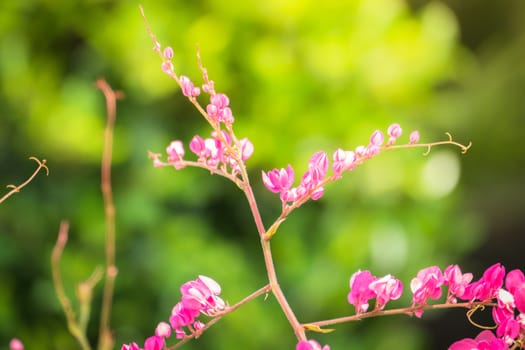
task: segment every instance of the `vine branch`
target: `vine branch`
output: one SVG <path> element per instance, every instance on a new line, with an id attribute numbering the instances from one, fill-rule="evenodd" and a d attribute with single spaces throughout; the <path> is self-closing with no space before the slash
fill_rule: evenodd
<path id="1" fill-rule="evenodd" d="M 45 169 L 46 175 L 49 175 L 49 170 L 46 164 L 46 159 L 40 160 L 38 158 L 31 156 L 33 157 L 29 157 L 29 159 L 33 160 L 38 164 L 37 168 L 29 178 L 18 186 L 10 184 L 5 187 L 10 188 L 12 189 L 0 199 L 0 204 L 4 201 L 9 197 L 15 193 L 21 192 L 20 191 L 20 190 L 32 181 L 39 172 L 41 169 Z"/>

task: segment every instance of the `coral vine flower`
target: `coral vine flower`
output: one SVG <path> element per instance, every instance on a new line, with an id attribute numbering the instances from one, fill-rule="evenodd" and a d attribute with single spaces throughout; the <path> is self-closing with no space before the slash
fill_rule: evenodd
<path id="1" fill-rule="evenodd" d="M 447 300 L 454 303 L 457 301 L 455 297 L 463 298 L 465 293 L 465 289 L 471 281 L 473 277 L 472 273 L 468 273 L 462 274 L 460 267 L 457 265 L 449 265 L 445 270 L 443 275 L 444 279 L 443 283 L 449 286 Z"/>
<path id="2" fill-rule="evenodd" d="M 143 350 L 134 342 L 128 345 L 129 344 L 126 344 L 122 345 L 121 350 Z"/>
<path id="3" fill-rule="evenodd" d="M 410 134 L 409 139 L 409 143 L 412 144 L 419 142 L 420 136 L 418 131 L 414 131 Z"/>
<path id="4" fill-rule="evenodd" d="M 399 299 L 403 291 L 403 287 L 401 281 L 389 274 L 385 276 L 374 281 L 369 285 L 369 289 L 373 291 L 376 295 L 376 304 L 375 308 L 381 310 L 385 307 L 386 303 L 390 300 L 395 300 Z"/>
<path id="5" fill-rule="evenodd" d="M 470 300 L 480 300 L 482 301 L 497 297 L 496 296 L 497 290 L 503 285 L 503 281 L 505 274 L 505 269 L 499 262 L 489 267 L 484 273 L 481 279 L 471 284 L 466 287 L 463 299 Z"/>
<path id="6" fill-rule="evenodd" d="M 251 141 L 247 138 L 244 138 L 240 140 L 239 141 L 241 148 L 241 158 L 243 162 L 250 158 L 254 151 L 254 146 Z"/>
<path id="7" fill-rule="evenodd" d="M 416 277 L 411 282 L 410 286 L 413 293 L 413 304 L 422 306 L 426 305 L 429 298 L 433 299 L 437 299 L 441 297 L 442 291 L 441 287 L 444 281 L 441 270 L 436 266 L 432 266 L 419 271 Z M 417 317 L 421 317 L 423 313 L 423 310 L 418 310 L 414 313 Z"/>
<path id="8" fill-rule="evenodd" d="M 200 95 L 200 90 L 199 88 L 194 86 L 194 85 L 189 78 L 185 76 L 181 76 L 179 79 L 180 85 L 181 83 L 182 91 L 183 95 L 187 97 L 196 97 Z"/>
<path id="9" fill-rule="evenodd" d="M 228 107 L 229 103 L 229 98 L 224 94 L 214 94 L 210 96 L 210 104 L 207 105 L 206 110 L 209 118 L 216 122 L 223 122 L 228 125 L 231 125 L 234 121 L 231 109 Z"/>
<path id="10" fill-rule="evenodd" d="M 157 336 L 152 336 L 148 338 L 147 338 L 144 344 L 144 350 L 162 350 L 165 346 L 165 341 L 163 337 Z"/>
<path id="11" fill-rule="evenodd" d="M 201 313 L 209 316 L 213 316 L 226 309 L 225 303 L 219 296 L 221 289 L 220 285 L 214 280 L 209 277 L 201 275 L 195 280 L 184 283 L 180 288 L 182 295 L 181 301 L 174 306 L 169 319 L 169 324 L 165 322 L 160 322 L 155 330 L 155 335 L 145 340 L 144 349 L 140 348 L 136 343 L 126 344 L 122 345 L 121 350 L 160 350 L 165 348 L 165 339 L 170 337 L 172 328 L 177 339 L 182 339 L 187 336 L 186 329 L 191 333 L 197 332 L 205 327 L 204 323 L 196 319 Z"/>
<path id="12" fill-rule="evenodd" d="M 356 156 L 353 151 L 345 151 L 341 149 L 337 149 L 333 155 L 333 161 L 332 168 L 337 177 L 340 177 L 342 172 L 345 170 L 351 170 L 355 166 Z"/>
<path id="13" fill-rule="evenodd" d="M 505 343 L 502 339 L 498 339 L 490 330 L 484 330 L 474 339 L 466 338 L 456 342 L 451 345 L 448 350 L 502 350 L 507 349 L 507 345 Z"/>
<path id="14" fill-rule="evenodd" d="M 264 185 L 272 192 L 276 193 L 285 191 L 289 189 L 292 185 L 294 181 L 294 171 L 290 164 L 284 169 L 274 169 L 268 172 L 269 173 L 262 172 L 262 176 Z"/>
<path id="15" fill-rule="evenodd" d="M 296 346 L 296 350 L 330 350 L 330 346 L 329 345 L 321 346 L 317 341 L 313 340 L 302 340 L 298 342 Z"/>
<path id="16" fill-rule="evenodd" d="M 359 270 L 351 276 L 350 281 L 350 292 L 347 298 L 349 303 L 355 306 L 356 310 L 356 314 L 362 313 L 367 311 L 369 306 L 368 300 L 376 297 L 376 293 L 371 289 L 369 287 L 372 282 L 376 281 L 377 278 L 373 276 L 368 270 L 363 271 Z"/>
<path id="17" fill-rule="evenodd" d="M 22 342 L 18 339 L 16 338 L 14 338 L 10 341 L 9 346 L 9 350 L 24 350 L 24 346 Z"/>
<path id="18" fill-rule="evenodd" d="M 283 204 L 290 202 L 295 202 L 307 199 L 318 200 L 324 193 L 324 184 L 325 178 L 328 168 L 328 159 L 325 152 L 319 151 L 314 154 L 310 159 L 308 165 L 308 170 L 303 174 L 300 185 L 295 188 L 284 188 L 269 177 L 270 172 L 266 173 L 263 172 L 263 182 L 268 189 L 275 193 L 280 193 L 280 198 Z M 332 166 L 333 174 L 326 182 L 333 181 L 341 178 L 343 171 L 351 170 L 358 164 L 373 157 L 393 145 L 397 138 L 401 136 L 402 130 L 399 124 L 391 124 L 388 128 L 387 132 L 389 136 L 388 142 L 384 145 L 385 137 L 384 132 L 377 130 L 371 134 L 368 146 L 357 146 L 354 151 L 346 151 L 342 149 L 337 149 L 332 156 L 333 162 Z M 419 133 L 415 131 L 410 134 L 409 145 L 418 142 L 419 138 Z M 280 172 L 275 169 L 271 172 Z"/>

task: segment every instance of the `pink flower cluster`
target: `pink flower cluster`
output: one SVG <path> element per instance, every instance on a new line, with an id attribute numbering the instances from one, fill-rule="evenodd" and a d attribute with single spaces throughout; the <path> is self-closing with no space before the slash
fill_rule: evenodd
<path id="1" fill-rule="evenodd" d="M 173 57 L 173 50 L 167 46 L 163 51 L 163 70 L 177 81 L 181 87 L 183 95 L 187 97 L 194 103 L 212 126 L 214 130 L 209 138 L 203 138 L 198 135 L 194 136 L 189 145 L 190 150 L 199 158 L 196 164 L 184 160 L 185 150 L 183 144 L 180 140 L 173 141 L 167 146 L 166 151 L 168 158 L 166 163 L 160 160 L 161 154 L 150 153 L 155 167 L 171 165 L 178 170 L 188 165 L 194 165 L 206 168 L 212 171 L 218 170 L 225 175 L 237 176 L 240 172 L 240 166 L 253 154 L 254 146 L 248 138 L 236 139 L 231 128 L 234 119 L 232 111 L 229 105 L 230 101 L 227 95 L 215 92 L 213 81 L 209 79 L 206 69 L 198 62 L 203 75 L 204 82 L 201 89 L 211 97 L 204 111 L 195 100 L 202 93 L 200 88 L 195 86 L 191 80 L 185 76 L 177 77 L 173 71 L 173 65 L 171 61 Z M 221 123 L 227 128 L 221 130 Z"/>
<path id="2" fill-rule="evenodd" d="M 498 294 L 503 284 L 503 280 L 505 275 L 505 268 L 499 263 L 493 265 L 487 269 L 479 280 L 471 283 L 473 276 L 470 272 L 463 274 L 458 265 L 450 265 L 442 273 L 439 267 L 433 266 L 424 269 L 418 272 L 417 276 L 412 280 L 410 286 L 413 294 L 412 303 L 413 307 L 419 308 L 414 314 L 420 318 L 424 311 L 420 308 L 426 306 L 429 299 L 439 299 L 442 294 L 442 286 L 448 286 L 447 298 L 446 299 L 448 303 L 456 303 L 458 298 L 469 302 L 482 301 L 489 301 L 498 297 Z"/>
<path id="3" fill-rule="evenodd" d="M 317 341 L 313 340 L 302 340 L 298 342 L 296 346 L 296 350 L 330 350 L 330 346 L 329 345 L 321 346 Z"/>
<path id="4" fill-rule="evenodd" d="M 410 284 L 412 294 L 412 306 L 405 311 L 421 317 L 430 299 L 436 300 L 442 297 L 442 287 L 447 285 L 446 304 L 457 304 L 459 299 L 466 302 L 466 307 L 475 307 L 480 304 L 492 307 L 492 315 L 496 325 L 496 334 L 484 331 L 474 339 L 464 339 L 453 344 L 451 349 L 456 350 L 479 349 L 495 350 L 504 349 L 515 344 L 525 342 L 525 276 L 521 270 L 512 270 L 505 275 L 505 269 L 501 264 L 497 263 L 486 269 L 479 280 L 471 282 L 474 276 L 470 273 L 463 273 L 458 265 L 450 265 L 442 272 L 438 266 L 432 266 L 420 270 Z M 370 299 L 376 299 L 374 311 L 382 310 L 388 301 L 398 299 L 402 293 L 402 283 L 390 275 L 379 278 L 375 277 L 368 271 L 357 271 L 350 279 L 350 292 L 348 296 L 348 302 L 355 306 L 357 315 L 368 311 Z"/>
<path id="5" fill-rule="evenodd" d="M 496 325 L 496 335 L 489 331 L 483 331 L 474 339 L 467 338 L 459 341 L 453 344 L 449 349 L 456 350 L 479 349 L 495 350 L 506 349 L 510 348 L 516 344 L 523 344 L 525 340 L 525 276 L 521 270 L 512 270 L 505 275 L 505 268 L 499 264 L 495 264 L 484 272 L 482 279 L 467 286 L 463 296 L 457 296 L 463 299 L 469 300 L 480 299 L 484 298 L 490 300 L 496 299 L 496 304 L 492 309 L 492 315 Z M 502 287 L 504 279 L 504 288 Z"/>
<path id="6" fill-rule="evenodd" d="M 225 174 L 230 174 L 235 177 L 240 171 L 240 166 L 238 159 L 243 163 L 253 154 L 254 148 L 252 143 L 246 138 L 239 140 L 239 154 L 235 157 L 231 155 L 230 150 L 234 149 L 230 135 L 224 131 L 218 133 L 214 131 L 211 137 L 203 139 L 200 135 L 195 135 L 189 143 L 190 150 L 198 157 L 197 164 L 190 162 L 184 160 L 185 151 L 183 143 L 179 140 L 173 141 L 166 147 L 167 159 L 167 163 L 160 161 L 160 154 L 149 153 L 154 160 L 154 166 L 157 167 L 170 165 L 178 169 L 180 169 L 188 165 L 197 165 L 213 171 L 218 170 Z"/>
<path id="7" fill-rule="evenodd" d="M 355 306 L 356 310 L 356 315 L 367 311 L 369 307 L 368 300 L 376 298 L 375 309 L 373 310 L 382 310 L 389 300 L 396 300 L 401 296 L 403 289 L 402 282 L 390 275 L 390 274 L 380 278 L 374 276 L 367 270 L 363 271 L 359 270 L 350 277 L 350 291 L 347 298 L 349 303 Z"/>
<path id="8" fill-rule="evenodd" d="M 449 350 L 501 350 L 508 349 L 508 345 L 503 341 L 505 340 L 497 338 L 490 330 L 485 330 L 478 334 L 475 339 L 467 338 L 456 342 L 452 344 L 449 348 Z"/>
<path id="9" fill-rule="evenodd" d="M 195 280 L 183 284 L 180 289 L 182 296 L 181 301 L 176 304 L 172 310 L 169 320 L 169 324 L 165 322 L 160 322 L 156 328 L 155 335 L 146 339 L 142 349 L 136 343 L 126 344 L 122 345 L 121 350 L 158 350 L 163 349 L 166 345 L 165 339 L 170 337 L 173 330 L 177 339 L 182 339 L 188 336 L 186 329 L 192 335 L 196 335 L 199 331 L 205 327 L 204 323 L 196 319 L 201 314 L 209 316 L 216 316 L 225 310 L 226 306 L 224 301 L 219 296 L 221 291 L 221 287 L 216 281 L 209 277 L 201 275 Z"/>
<path id="10" fill-rule="evenodd" d="M 359 146 L 353 151 L 338 149 L 333 153 L 332 169 L 333 173 L 331 177 L 325 179 L 328 168 L 328 158 L 326 153 L 321 151 L 314 154 L 310 159 L 308 163 L 308 170 L 303 174 L 300 185 L 292 188 L 294 181 L 294 169 L 289 165 L 285 168 L 272 170 L 267 172 L 262 171 L 262 179 L 265 186 L 272 192 L 281 194 L 279 195 L 283 205 L 296 202 L 297 206 L 308 199 L 317 200 L 324 194 L 324 186 L 327 182 L 339 179 L 344 171 L 348 171 L 353 169 L 358 165 L 371 158 L 387 148 L 391 147 L 402 134 L 402 130 L 399 124 L 393 124 L 388 127 L 387 133 L 390 137 L 385 145 L 385 137 L 382 131 L 377 130 L 372 133 L 368 146 Z M 419 133 L 415 131 L 410 134 L 409 145 L 418 142 L 419 138 Z"/>

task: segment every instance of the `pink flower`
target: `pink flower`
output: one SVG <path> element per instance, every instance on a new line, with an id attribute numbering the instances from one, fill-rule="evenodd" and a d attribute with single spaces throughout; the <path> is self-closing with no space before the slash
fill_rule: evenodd
<path id="1" fill-rule="evenodd" d="M 229 98 L 224 94 L 213 94 L 210 98 L 210 104 L 208 104 L 206 108 L 208 116 L 213 120 L 219 122 L 223 122 L 228 125 L 232 124 L 234 120 L 231 110 L 228 106 L 229 104 Z"/>
<path id="2" fill-rule="evenodd" d="M 367 152 L 367 148 L 364 146 L 360 145 L 355 148 L 355 153 L 357 156 L 358 157 L 366 157 Z"/>
<path id="3" fill-rule="evenodd" d="M 441 287 L 444 280 L 440 269 L 436 266 L 432 266 L 427 268 L 420 270 L 415 278 L 411 282 L 410 286 L 413 293 L 413 304 L 422 306 L 426 305 L 429 298 L 434 299 L 440 298 L 442 293 Z M 417 317 L 421 317 L 423 313 L 423 310 L 418 310 L 414 313 Z"/>
<path id="4" fill-rule="evenodd" d="M 409 136 L 409 143 L 412 144 L 417 143 L 419 141 L 420 137 L 419 132 L 417 131 L 413 131 Z"/>
<path id="5" fill-rule="evenodd" d="M 396 139 L 400 137 L 402 134 L 402 129 L 399 124 L 395 123 L 393 124 L 392 124 L 388 127 L 387 132 L 389 136 L 388 143 L 387 141 L 387 146 L 389 146 L 395 143 Z"/>
<path id="6" fill-rule="evenodd" d="M 172 48 L 168 46 L 163 51 L 163 55 L 167 60 L 171 60 L 174 56 L 174 52 Z"/>
<path id="7" fill-rule="evenodd" d="M 525 314 L 525 283 L 521 283 L 514 291 L 514 298 L 516 307 L 521 313 Z M 525 322 L 524 324 L 524 329 L 525 327 Z"/>
<path id="8" fill-rule="evenodd" d="M 198 135 L 195 135 L 192 139 L 189 144 L 190 150 L 199 157 L 199 160 L 204 159 L 206 156 L 206 151 L 204 139 Z"/>
<path id="9" fill-rule="evenodd" d="M 397 300 L 402 295 L 403 287 L 401 281 L 395 278 L 390 274 L 378 279 L 377 279 L 369 284 L 369 289 L 373 291 L 377 296 L 375 309 L 382 310 L 386 304 L 390 300 Z"/>
<path id="10" fill-rule="evenodd" d="M 350 281 L 350 291 L 347 297 L 349 303 L 355 306 L 356 310 L 356 314 L 362 313 L 367 311 L 369 306 L 368 300 L 376 297 L 375 292 L 371 289 L 369 287 L 371 283 L 378 279 L 367 270 L 363 271 L 359 270 L 351 276 Z"/>
<path id="11" fill-rule="evenodd" d="M 160 322 L 157 326 L 155 330 L 155 335 L 160 337 L 169 338 L 171 335 L 171 329 L 169 324 L 165 322 Z"/>
<path id="12" fill-rule="evenodd" d="M 474 339 L 466 338 L 456 342 L 451 345 L 448 350 L 503 350 L 507 349 L 507 346 L 503 340 L 496 338 L 492 332 L 488 330 L 484 330 Z"/>
<path id="13" fill-rule="evenodd" d="M 326 153 L 322 151 L 320 151 L 314 154 L 310 159 L 308 165 L 309 169 L 316 169 L 321 177 L 324 177 L 327 171 L 328 167 L 328 159 Z"/>
<path id="14" fill-rule="evenodd" d="M 166 151 L 168 155 L 168 162 L 173 165 L 176 169 L 180 169 L 184 166 L 182 163 L 183 157 L 185 153 L 183 145 L 181 141 L 177 140 L 173 141 L 167 146 Z"/>
<path id="15" fill-rule="evenodd" d="M 306 189 L 304 187 L 300 186 L 298 187 L 289 189 L 282 192 L 281 193 L 280 198 L 283 203 L 292 202 L 304 197 L 306 193 Z"/>
<path id="16" fill-rule="evenodd" d="M 9 350 L 24 350 L 24 346 L 22 342 L 18 339 L 16 338 L 14 338 L 10 341 L 9 346 Z"/>
<path id="17" fill-rule="evenodd" d="M 166 61 L 162 63 L 161 67 L 164 72 L 169 75 L 174 73 L 173 72 L 174 68 L 172 63 L 168 61 Z"/>
<path id="18" fill-rule="evenodd" d="M 128 345 L 126 344 L 122 345 L 121 350 L 142 350 L 135 342 Z M 12 349 L 10 350 L 14 350 L 16 349 Z"/>
<path id="19" fill-rule="evenodd" d="M 186 308 L 182 302 L 179 302 L 173 307 L 169 321 L 173 329 L 177 330 L 182 327 L 187 326 L 194 322 L 195 317 L 199 316 L 200 310 L 197 308 Z M 197 305 L 194 307 L 198 307 Z"/>
<path id="20" fill-rule="evenodd" d="M 463 299 L 474 301 L 475 300 L 480 300 L 482 301 L 494 298 L 496 297 L 497 290 L 503 285 L 503 279 L 505 274 L 505 270 L 503 266 L 499 263 L 497 263 L 488 268 L 484 273 L 481 279 L 477 281 L 472 283 L 466 287 Z"/>
<path id="21" fill-rule="evenodd" d="M 513 318 L 508 318 L 498 325 L 498 327 L 496 331 L 496 335 L 504 340 L 508 344 L 512 344 L 517 337 L 519 336 L 520 332 L 520 323 Z"/>
<path id="22" fill-rule="evenodd" d="M 509 292 L 514 295 L 514 300 L 516 307 L 520 312 L 525 313 L 525 277 L 522 271 L 517 269 L 509 272 L 506 277 L 505 281 L 505 285 Z"/>
<path id="23" fill-rule="evenodd" d="M 506 276 L 505 279 L 505 285 L 507 289 L 510 293 L 514 293 L 516 289 L 520 287 L 524 282 L 525 284 L 525 277 L 524 273 L 520 270 L 518 269 L 514 269 L 516 270 L 509 271 Z"/>
<path id="24" fill-rule="evenodd" d="M 225 108 L 229 105 L 229 98 L 224 94 L 215 94 L 210 97 L 210 101 L 212 105 L 216 106 L 218 110 Z"/>
<path id="25" fill-rule="evenodd" d="M 345 151 L 341 149 L 337 149 L 333 155 L 333 161 L 332 168 L 335 174 L 338 176 L 345 170 L 351 170 L 355 166 L 356 156 L 354 152 L 350 151 Z"/>
<path id="26" fill-rule="evenodd" d="M 388 127 L 387 132 L 390 137 L 395 139 L 399 138 L 402 134 L 402 129 L 400 125 L 396 123 L 395 123 L 393 124 L 392 124 Z"/>
<path id="27" fill-rule="evenodd" d="M 184 76 L 180 76 L 179 81 L 181 85 L 182 89 L 183 95 L 187 97 L 195 97 L 200 95 L 200 90 L 199 88 L 194 86 L 194 85 L 188 77 Z"/>
<path id="28" fill-rule="evenodd" d="M 263 183 L 270 191 L 275 193 L 282 192 L 289 190 L 292 185 L 294 181 L 294 172 L 292 167 L 289 164 L 286 169 L 274 169 L 268 172 L 269 173 L 262 172 Z"/>
<path id="29" fill-rule="evenodd" d="M 148 338 L 147 338 L 144 345 L 144 350 L 162 350 L 165 346 L 165 341 L 163 337 L 156 336 L 152 336 Z"/>
<path id="30" fill-rule="evenodd" d="M 221 290 L 220 286 L 217 282 L 210 278 L 205 276 L 199 276 L 198 280 L 187 282 L 181 286 L 182 299 L 181 301 L 184 308 L 191 310 L 197 310 L 208 315 L 212 315 L 223 310 L 225 305 L 223 300 L 218 296 Z"/>
<path id="31" fill-rule="evenodd" d="M 382 132 L 378 130 L 377 130 L 373 132 L 370 139 L 370 144 L 374 146 L 379 147 L 383 144 L 384 140 L 384 136 Z"/>
<path id="32" fill-rule="evenodd" d="M 313 340 L 302 340 L 298 342 L 296 346 L 296 350 L 330 350 L 329 344 L 322 347 L 317 341 Z"/>
<path id="33" fill-rule="evenodd" d="M 220 140 L 213 138 L 206 138 L 204 141 L 205 152 L 207 160 L 207 165 L 211 167 L 216 167 L 219 163 L 221 161 L 222 151 L 222 145 L 220 141 Z"/>
<path id="34" fill-rule="evenodd" d="M 239 141 L 241 148 L 241 158 L 243 162 L 250 158 L 254 151 L 254 146 L 248 138 L 244 138 L 240 140 Z"/>
<path id="35" fill-rule="evenodd" d="M 450 302 L 456 303 L 455 297 L 463 298 L 466 288 L 471 281 L 473 277 L 472 273 L 468 273 L 462 274 L 460 267 L 457 265 L 450 265 L 445 269 L 443 277 L 444 277 L 444 285 L 448 285 L 449 289 L 447 299 Z"/>

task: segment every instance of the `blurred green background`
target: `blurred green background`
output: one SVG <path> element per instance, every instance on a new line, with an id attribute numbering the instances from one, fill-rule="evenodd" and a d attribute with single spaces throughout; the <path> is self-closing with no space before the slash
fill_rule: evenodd
<path id="1" fill-rule="evenodd" d="M 167 1 L 142 1 L 149 22 L 162 45 L 174 47 L 176 71 L 200 82 L 194 47 L 199 43 L 202 57 L 219 92 L 228 93 L 236 120 L 236 134 L 249 137 L 255 145 L 255 153 L 248 163 L 253 185 L 266 225 L 279 215 L 280 200 L 261 185 L 260 171 L 292 164 L 301 175 L 312 152 L 367 144 L 371 132 L 399 121 L 406 133 L 418 128 L 424 141 L 444 139 L 447 130 L 459 141 L 474 144 L 466 156 L 451 147 L 439 147 L 425 158 L 421 149 L 387 152 L 329 186 L 322 200 L 304 205 L 283 224 L 272 245 L 281 284 L 300 320 L 306 322 L 354 314 L 346 299 L 349 276 L 358 269 L 369 269 L 377 276 L 391 273 L 402 279 L 408 292 L 410 279 L 424 266 L 458 263 L 477 275 L 497 260 L 510 268 L 524 268 L 525 148 L 522 143 L 525 113 L 525 3 L 521 1 L 436 1 L 366 0 Z M 194 134 L 208 135 L 210 129 L 161 70 L 135 1 L 3 1 L 0 5 L 0 185 L 20 184 L 36 167 L 28 156 L 46 158 L 50 176 L 39 175 L 29 186 L 0 205 L 0 346 L 3 350 L 12 336 L 24 340 L 27 349 L 78 349 L 68 332 L 51 283 L 50 256 L 61 219 L 71 221 L 70 238 L 61 265 L 68 292 L 73 296 L 75 284 L 88 277 L 103 260 L 104 222 L 99 173 L 105 106 L 102 94 L 93 87 L 96 79 L 104 76 L 115 89 L 123 90 L 127 97 L 119 103 L 114 149 L 113 186 L 117 212 L 117 263 L 119 267 L 112 324 L 118 344 L 144 341 L 180 298 L 179 285 L 202 274 L 212 276 L 223 285 L 223 297 L 232 304 L 267 283 L 255 227 L 242 194 L 229 181 L 198 169 L 153 169 L 146 151 L 162 152 L 172 139 L 190 140 Z M 425 313 L 422 321 L 401 316 L 340 325 L 332 335 L 310 335 L 336 349 L 444 349 L 455 340 L 478 333 L 461 311 Z M 219 322 L 200 338 L 185 345 L 184 349 L 293 349 L 297 341 L 273 298 L 257 299 Z M 89 337 L 95 345 L 101 288 L 97 286 Z M 407 297 L 391 306 L 408 305 Z"/>

